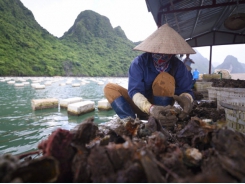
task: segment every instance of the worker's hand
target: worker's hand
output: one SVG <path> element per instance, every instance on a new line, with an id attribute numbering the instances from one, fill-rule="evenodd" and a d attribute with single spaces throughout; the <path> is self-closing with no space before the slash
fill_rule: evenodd
<path id="1" fill-rule="evenodd" d="M 172 129 L 177 121 L 179 119 L 177 119 L 175 111 L 172 108 L 172 106 L 159 106 L 153 105 L 150 109 L 149 113 L 157 120 L 158 120 L 163 127 L 163 128 Z"/>
<path id="2" fill-rule="evenodd" d="M 192 101 L 188 96 L 184 95 L 180 95 L 180 96 L 175 95 L 173 96 L 174 100 L 176 100 L 178 104 L 182 107 L 183 111 L 179 116 L 180 119 L 183 119 L 187 117 L 191 111 L 193 106 Z"/>

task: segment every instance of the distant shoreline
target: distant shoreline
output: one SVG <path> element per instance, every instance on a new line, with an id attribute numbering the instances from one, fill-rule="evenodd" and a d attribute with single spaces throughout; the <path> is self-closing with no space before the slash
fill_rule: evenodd
<path id="1" fill-rule="evenodd" d="M 233 80 L 234 79 L 237 80 L 235 79 L 245 80 L 245 73 L 232 73 L 230 74 Z"/>
<path id="2" fill-rule="evenodd" d="M 36 78 L 40 77 L 41 79 L 41 77 L 46 78 L 53 78 L 51 77 L 58 78 L 63 78 L 61 77 L 68 78 L 91 78 L 89 77 L 93 78 L 97 78 L 94 76 L 92 77 L 90 76 L 0 76 L 0 78 L 12 78 L 10 77 L 17 78 L 15 77 L 20 78 L 33 78 L 37 77 Z M 244 80 L 245 80 L 245 73 L 232 73 L 230 74 L 232 78 L 232 79 L 237 80 L 237 79 Z M 129 78 L 126 76 L 116 76 L 118 77 L 114 76 L 105 77 L 103 76 L 104 77 L 97 76 L 97 77 L 104 78 Z"/>

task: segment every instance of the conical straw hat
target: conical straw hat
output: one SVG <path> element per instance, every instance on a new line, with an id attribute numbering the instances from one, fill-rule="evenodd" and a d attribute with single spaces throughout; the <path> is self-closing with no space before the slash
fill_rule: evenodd
<path id="1" fill-rule="evenodd" d="M 164 24 L 154 32 L 147 38 L 141 43 L 134 48 L 134 50 L 137 50 L 151 53 L 168 54 L 194 54 L 196 53 L 190 46 L 175 30 L 168 26 L 168 24 Z"/>

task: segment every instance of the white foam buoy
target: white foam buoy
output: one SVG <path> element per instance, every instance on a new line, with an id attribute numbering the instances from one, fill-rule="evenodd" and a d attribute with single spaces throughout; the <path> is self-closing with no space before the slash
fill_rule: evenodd
<path id="1" fill-rule="evenodd" d="M 109 110 L 113 108 L 111 106 L 107 99 L 103 99 L 103 100 L 98 101 L 98 109 L 101 110 Z"/>
<path id="2" fill-rule="evenodd" d="M 9 81 L 6 83 L 11 84 L 15 84 L 15 81 Z"/>
<path id="3" fill-rule="evenodd" d="M 14 86 L 17 87 L 24 87 L 24 83 L 15 83 Z"/>
<path id="4" fill-rule="evenodd" d="M 34 88 L 37 89 L 45 89 L 45 85 L 38 84 L 40 85 L 35 85 Z"/>
<path id="5" fill-rule="evenodd" d="M 36 85 L 40 85 L 40 83 L 32 83 L 31 85 L 34 89 Z"/>
<path id="6" fill-rule="evenodd" d="M 67 109 L 68 113 L 68 114 L 75 115 L 79 115 L 87 113 L 95 110 L 95 102 L 91 101 L 87 100 L 89 101 L 84 101 L 71 104 L 69 104 Z"/>
<path id="7" fill-rule="evenodd" d="M 23 82 L 24 85 L 29 85 L 31 83 L 29 82 Z"/>
<path id="8" fill-rule="evenodd" d="M 61 99 L 60 102 L 60 107 L 63 108 L 67 108 L 68 105 L 74 103 L 81 102 L 82 100 L 82 98 L 80 97 L 71 97 L 73 98 Z"/>
<path id="9" fill-rule="evenodd" d="M 81 84 L 79 83 L 74 83 L 73 82 L 72 87 L 80 87 Z"/>
<path id="10" fill-rule="evenodd" d="M 57 107 L 58 109 L 58 99 L 53 98 L 50 98 L 46 99 L 33 99 L 31 102 L 33 111 L 34 110 L 45 109 L 51 108 L 55 108 Z"/>
<path id="11" fill-rule="evenodd" d="M 98 81 L 97 84 L 102 85 L 105 83 L 101 81 Z"/>
<path id="12" fill-rule="evenodd" d="M 44 83 L 45 86 L 49 86 L 53 83 L 50 81 L 48 81 Z"/>

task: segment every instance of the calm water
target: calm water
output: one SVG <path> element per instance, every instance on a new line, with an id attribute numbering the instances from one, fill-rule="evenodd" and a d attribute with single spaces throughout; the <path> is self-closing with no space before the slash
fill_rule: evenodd
<path id="1" fill-rule="evenodd" d="M 37 149 L 37 145 L 51 133 L 58 128 L 70 130 L 87 118 L 93 116 L 96 124 L 109 121 L 116 116 L 114 110 L 104 111 L 99 111 L 97 108 L 98 101 L 104 99 L 103 88 L 109 82 L 117 83 L 127 88 L 127 78 L 63 78 L 65 77 L 57 78 L 32 78 L 28 77 L 24 78 L 11 77 L 0 77 L 0 154 L 10 153 L 14 155 Z M 74 116 L 68 115 L 67 110 L 58 108 L 33 111 L 31 107 L 31 99 L 38 99 L 50 98 L 65 99 L 71 97 L 81 97 L 85 100 L 91 100 L 95 102 L 95 111 L 79 116 Z M 48 81 L 52 81 L 52 84 L 45 87 L 45 89 L 35 89 L 32 85 L 36 79 L 40 84 L 44 84 Z M 7 83 L 10 79 L 16 83 L 28 82 L 30 83 L 22 87 L 16 87 L 15 84 L 9 84 Z M 68 80 L 74 83 L 88 82 L 78 87 L 72 87 L 72 84 L 67 84 Z M 67 85 L 60 86 L 61 83 L 65 83 Z M 99 85 L 98 82 L 102 82 Z"/>

